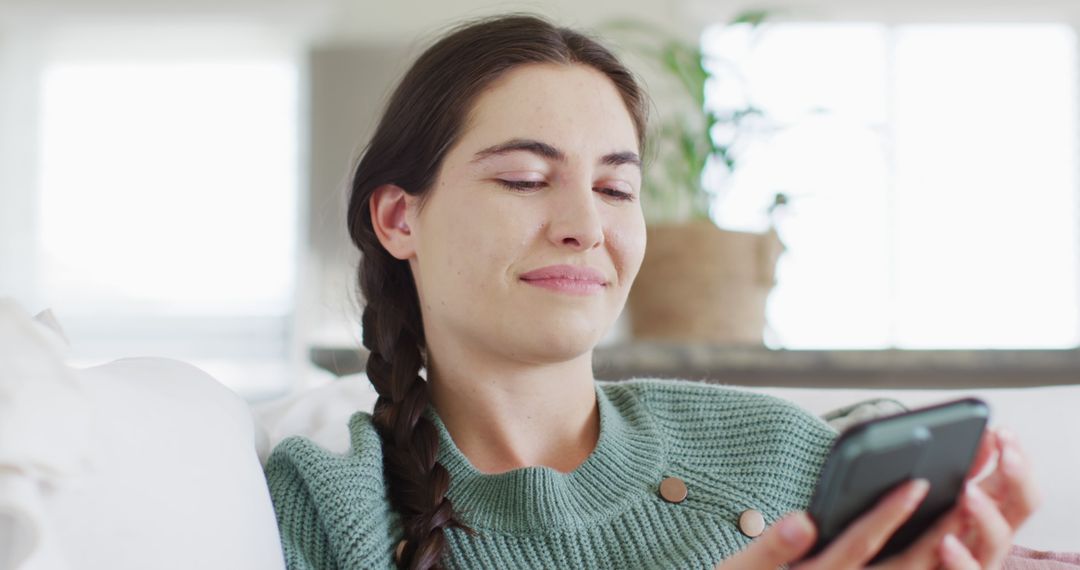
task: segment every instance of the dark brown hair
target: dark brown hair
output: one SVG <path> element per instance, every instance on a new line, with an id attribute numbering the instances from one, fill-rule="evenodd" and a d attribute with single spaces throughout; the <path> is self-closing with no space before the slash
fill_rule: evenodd
<path id="1" fill-rule="evenodd" d="M 445 543 L 444 528 L 458 527 L 473 535 L 475 531 L 459 520 L 447 495 L 450 474 L 437 460 L 439 441 L 435 426 L 422 415 L 429 402 L 428 386 L 419 371 L 426 368 L 426 344 L 416 288 L 408 262 L 392 257 L 381 244 L 373 228 L 369 201 L 377 187 L 391 183 L 423 201 L 436 178 L 444 156 L 460 137 L 463 125 L 478 95 L 495 80 L 516 66 L 538 63 L 589 66 L 607 75 L 618 90 L 635 125 L 640 149 L 644 148 L 648 99 L 630 71 L 594 39 L 533 16 L 515 14 L 469 22 L 451 31 L 420 55 L 395 89 L 376 129 L 354 172 L 347 215 L 349 233 L 362 254 L 358 272 L 360 293 L 365 303 L 362 318 L 363 344 L 370 352 L 365 371 L 379 394 L 372 416 L 383 442 L 384 467 L 392 506 L 401 516 L 406 543 L 398 566 L 405 568 L 440 568 Z"/>

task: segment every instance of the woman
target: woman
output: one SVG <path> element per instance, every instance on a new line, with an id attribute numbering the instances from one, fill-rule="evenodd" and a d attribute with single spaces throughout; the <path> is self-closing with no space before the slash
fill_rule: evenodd
<path id="1" fill-rule="evenodd" d="M 300 437 L 286 439 L 273 451 L 266 468 L 289 568 L 713 568 L 772 568 L 798 559 L 812 544 L 814 528 L 803 513 L 835 432 L 827 424 L 787 402 L 747 392 L 685 381 L 596 382 L 591 371 L 592 351 L 621 311 L 644 254 L 645 229 L 639 197 L 648 99 L 626 68 L 596 41 L 530 16 L 512 16 L 474 22 L 450 33 L 420 56 L 395 91 L 354 176 L 348 214 L 350 235 L 363 254 L 358 278 L 366 305 L 362 319 L 368 376 L 380 395 L 371 414 L 357 412 L 349 421 L 353 449 L 340 457 Z M 983 481 L 993 498 L 973 488 L 968 499 L 916 545 L 889 563 L 902 568 L 973 568 L 999 565 L 1015 529 L 1035 506 L 1027 463 L 1016 444 L 990 435 L 980 451 L 980 466 L 997 446 L 1019 460 Z M 914 482 L 899 488 L 831 547 L 802 568 L 862 567 L 926 492 Z M 755 518 L 769 527 L 759 536 L 752 523 Z"/>

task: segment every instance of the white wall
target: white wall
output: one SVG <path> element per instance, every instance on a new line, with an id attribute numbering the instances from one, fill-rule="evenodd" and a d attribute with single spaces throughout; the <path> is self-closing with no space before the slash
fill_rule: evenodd
<path id="1" fill-rule="evenodd" d="M 359 345 L 360 306 L 356 292 L 357 282 L 355 271 L 359 256 L 347 233 L 346 218 L 350 178 L 361 149 L 374 130 L 380 110 L 399 75 L 403 73 L 411 51 L 400 45 L 370 44 L 316 47 L 309 54 L 309 143 L 310 161 L 307 247 L 302 286 L 302 344 Z"/>
<path id="2" fill-rule="evenodd" d="M 7 293 L 32 303 L 40 303 L 32 285 L 25 277 L 36 272 L 36 243 L 33 239 L 37 212 L 35 190 L 37 179 L 36 172 L 38 132 L 37 126 L 38 90 L 36 62 L 38 57 L 38 47 L 32 34 L 12 29 L 0 29 L 0 293 Z"/>

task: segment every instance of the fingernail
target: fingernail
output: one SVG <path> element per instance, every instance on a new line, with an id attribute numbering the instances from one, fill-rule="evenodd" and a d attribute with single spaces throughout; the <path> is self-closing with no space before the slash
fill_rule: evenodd
<path id="1" fill-rule="evenodd" d="M 1019 454 L 1010 446 L 1006 446 L 1002 454 L 1002 467 L 1007 473 L 1014 474 L 1020 472 L 1021 462 Z"/>
<path id="2" fill-rule="evenodd" d="M 913 508 L 919 504 L 925 497 L 928 492 L 930 485 L 929 480 L 920 478 L 913 481 L 909 490 L 905 498 L 906 507 Z"/>
<path id="3" fill-rule="evenodd" d="M 1011 442 L 1015 441 L 1015 435 L 1012 431 L 1007 428 L 1002 427 L 997 430 L 999 438 L 1005 442 L 1011 443 Z"/>
<path id="4" fill-rule="evenodd" d="M 809 537 L 813 530 L 811 521 L 808 520 L 805 514 L 799 513 L 785 519 L 779 523 L 779 532 L 782 538 L 788 543 L 794 546 L 802 546 Z"/>
<path id="5" fill-rule="evenodd" d="M 974 502 L 980 504 L 985 504 L 989 502 L 989 499 L 983 491 L 975 483 L 968 482 L 965 486 L 965 495 L 968 499 L 968 501 Z"/>
<path id="6" fill-rule="evenodd" d="M 951 533 L 947 533 L 944 537 L 943 541 L 945 546 L 947 550 L 954 552 L 958 550 L 963 548 L 963 546 L 957 537 Z"/>
<path id="7" fill-rule="evenodd" d="M 914 479 L 908 488 L 904 498 L 904 507 L 909 511 L 914 511 L 917 506 L 927 497 L 927 493 L 930 489 L 930 481 L 926 479 Z"/>

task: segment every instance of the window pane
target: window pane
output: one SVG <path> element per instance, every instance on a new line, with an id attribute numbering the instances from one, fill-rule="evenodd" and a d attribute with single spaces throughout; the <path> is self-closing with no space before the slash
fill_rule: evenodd
<path id="1" fill-rule="evenodd" d="M 795 199 L 779 230 L 788 248 L 778 267 L 779 284 L 769 299 L 767 345 L 790 348 L 1008 348 L 1076 346 L 1078 339 L 1076 221 L 1076 49 L 1074 32 L 1065 26 L 1039 25 L 884 26 L 876 24 L 773 24 L 753 43 L 745 31 L 715 27 L 702 36 L 705 52 L 732 57 L 747 80 L 745 89 L 718 72 L 719 80 L 709 86 L 706 99 L 717 108 L 740 101 L 730 93 L 741 92 L 770 115 L 776 129 L 742 148 L 742 163 L 733 177 L 707 172 L 706 182 L 725 193 L 715 206 L 715 219 L 726 228 L 758 231 L 766 227 L 765 209 L 779 190 Z M 806 113 L 817 106 L 827 110 L 822 114 Z"/>
<path id="2" fill-rule="evenodd" d="M 297 135 L 296 70 L 290 61 L 151 63 L 74 63 L 53 65 L 44 73 L 40 210 L 41 276 L 42 296 L 66 315 L 109 312 L 134 315 L 251 314 L 286 314 L 290 309 L 295 250 Z"/>
<path id="3" fill-rule="evenodd" d="M 897 35 L 895 50 L 896 223 L 897 345 L 907 347 L 1072 347 L 1078 342 L 1076 219 L 1076 49 L 1074 32 L 1064 26 L 1042 25 L 903 26 Z"/>
<path id="4" fill-rule="evenodd" d="M 742 149 L 742 161 L 733 177 L 725 181 L 720 175 L 707 181 L 724 192 L 713 213 L 721 227 L 759 232 L 767 226 L 766 210 L 776 192 L 783 191 L 795 199 L 778 232 L 788 248 L 777 266 L 778 284 L 769 298 L 767 346 L 794 348 L 872 348 L 888 343 L 888 261 L 887 194 L 888 172 L 881 126 L 885 119 L 886 49 L 883 27 L 870 24 L 784 25 L 767 28 L 752 47 L 739 48 L 723 35 L 738 30 L 715 28 L 705 35 L 705 48 L 720 57 L 742 54 L 736 63 L 746 78 L 751 102 L 764 109 L 777 130 L 763 133 Z M 722 100 L 711 96 L 737 84 L 719 79 L 709 92 L 711 102 Z M 810 113 L 820 107 L 826 113 Z"/>

